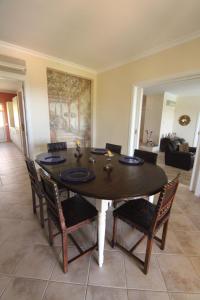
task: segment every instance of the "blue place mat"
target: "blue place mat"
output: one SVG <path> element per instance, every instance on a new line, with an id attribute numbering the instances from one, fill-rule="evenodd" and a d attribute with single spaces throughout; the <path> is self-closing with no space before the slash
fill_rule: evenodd
<path id="1" fill-rule="evenodd" d="M 96 154 L 102 154 L 103 155 L 107 153 L 107 149 L 103 148 L 93 148 L 92 150 L 91 148 L 91 153 Z"/>
<path id="2" fill-rule="evenodd" d="M 138 165 L 142 165 L 144 162 L 144 160 L 138 157 L 126 156 L 121 156 L 119 160 L 119 162 L 130 165 L 136 165 L 134 166 Z"/>
<path id="3" fill-rule="evenodd" d="M 82 183 L 87 182 L 92 180 L 96 177 L 93 171 L 86 168 L 78 167 L 76 168 L 68 169 L 62 172 L 61 171 L 60 177 L 63 181 L 71 183 Z"/>
<path id="4" fill-rule="evenodd" d="M 47 154 L 45 154 L 41 157 L 40 157 L 39 161 L 44 164 L 49 165 L 59 164 L 60 163 L 65 162 L 66 159 L 63 157 L 59 155 L 46 153 Z"/>

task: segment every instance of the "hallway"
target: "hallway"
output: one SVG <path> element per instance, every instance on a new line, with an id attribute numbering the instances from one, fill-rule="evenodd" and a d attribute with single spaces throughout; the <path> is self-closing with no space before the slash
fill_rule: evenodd
<path id="1" fill-rule="evenodd" d="M 173 208 L 165 251 L 161 251 L 158 246 L 154 244 L 149 274 L 144 275 L 135 261 L 122 252 L 117 248 L 113 250 L 106 242 L 105 263 L 103 267 L 99 268 L 93 255 L 88 255 L 71 264 L 67 275 L 62 272 L 59 262 L 61 250 L 59 236 L 53 248 L 48 245 L 47 230 L 42 230 L 38 221 L 38 217 L 33 215 L 30 185 L 22 153 L 11 143 L 4 144 L 0 143 L 0 149 L 0 285 L 0 300 L 7 300 L 93 300 L 99 300 L 103 299 L 120 300 L 196 300 L 200 299 L 200 199 L 193 196 L 184 185 L 180 185 Z M 120 224 L 118 240 L 128 238 L 129 243 L 138 238 L 139 233 L 135 230 L 128 228 L 124 223 Z M 95 236 L 96 228 L 87 227 L 85 232 L 80 232 L 76 237 L 81 240 L 89 235 Z M 110 240 L 112 220 L 111 211 L 108 215 L 107 236 Z M 145 242 L 137 250 L 140 256 L 144 256 Z M 76 250 L 70 245 L 69 256 Z"/>

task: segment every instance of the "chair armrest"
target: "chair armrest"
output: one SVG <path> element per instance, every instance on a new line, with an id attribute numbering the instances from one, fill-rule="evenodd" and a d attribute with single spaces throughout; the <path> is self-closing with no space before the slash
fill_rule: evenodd
<path id="1" fill-rule="evenodd" d="M 194 155 L 196 152 L 196 147 L 189 147 L 189 152 L 193 153 Z"/>

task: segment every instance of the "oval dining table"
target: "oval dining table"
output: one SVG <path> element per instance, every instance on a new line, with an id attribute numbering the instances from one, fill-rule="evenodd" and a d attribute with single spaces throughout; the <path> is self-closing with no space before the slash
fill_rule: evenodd
<path id="1" fill-rule="evenodd" d="M 60 155 L 66 159 L 64 162 L 58 164 L 50 165 L 45 164 L 40 161 L 44 154 L 39 154 L 36 158 L 36 162 L 58 183 L 72 192 L 95 199 L 96 207 L 98 211 L 98 263 L 100 267 L 103 265 L 104 257 L 105 230 L 106 228 L 106 212 L 113 201 L 124 200 L 128 200 L 144 196 L 151 196 L 159 192 L 168 180 L 166 174 L 159 166 L 144 162 L 144 164 L 135 166 L 136 165 L 129 165 L 119 162 L 120 155 L 115 153 L 109 162 L 105 155 L 91 153 L 91 148 L 85 148 L 81 149 L 82 157 L 77 160 L 75 156 L 75 148 L 71 148 L 63 151 L 56 152 L 56 155 Z M 93 171 L 96 177 L 91 181 L 83 183 L 74 183 L 74 184 L 62 181 L 60 174 L 65 170 L 77 167 L 82 167 L 87 168 Z M 104 167 L 107 163 L 111 163 L 113 168 L 110 174 L 104 170 Z M 89 161 L 90 157 L 94 158 L 94 162 Z"/>

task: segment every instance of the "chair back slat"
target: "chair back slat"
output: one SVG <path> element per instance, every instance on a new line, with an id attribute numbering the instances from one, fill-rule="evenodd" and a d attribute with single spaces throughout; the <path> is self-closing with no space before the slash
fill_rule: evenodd
<path id="1" fill-rule="evenodd" d="M 65 142 L 58 142 L 54 143 L 48 143 L 47 146 L 48 152 L 52 152 L 57 151 L 66 150 L 67 148 L 67 143 Z"/>
<path id="2" fill-rule="evenodd" d="M 39 185 L 39 182 L 37 173 L 34 161 L 30 159 L 27 157 L 26 156 L 25 161 L 29 175 L 30 181 L 31 179 L 31 184 L 35 186 L 35 187 Z"/>
<path id="3" fill-rule="evenodd" d="M 135 149 L 134 154 L 134 156 L 138 157 L 142 159 L 144 159 L 145 162 L 151 163 L 156 165 L 157 161 L 157 158 L 158 154 L 153 152 L 145 151 L 146 150 Z"/>
<path id="4" fill-rule="evenodd" d="M 41 179 L 42 187 L 45 199 L 46 200 L 48 213 L 50 213 L 55 222 L 60 228 L 64 230 L 65 228 L 65 222 L 63 214 L 60 200 L 59 193 L 57 185 L 51 178 L 46 175 L 42 169 L 39 170 L 39 171 Z"/>
<path id="5" fill-rule="evenodd" d="M 179 175 L 177 175 L 177 177 L 170 182 L 166 184 L 163 188 L 161 192 L 156 206 L 156 210 L 153 224 L 152 225 L 153 229 L 155 229 L 158 224 L 162 223 L 162 220 L 169 216 L 174 199 L 178 187 L 179 181 Z"/>
<path id="6" fill-rule="evenodd" d="M 106 149 L 118 154 L 121 154 L 121 148 L 123 148 L 119 145 L 112 144 L 108 143 L 106 143 Z"/>

